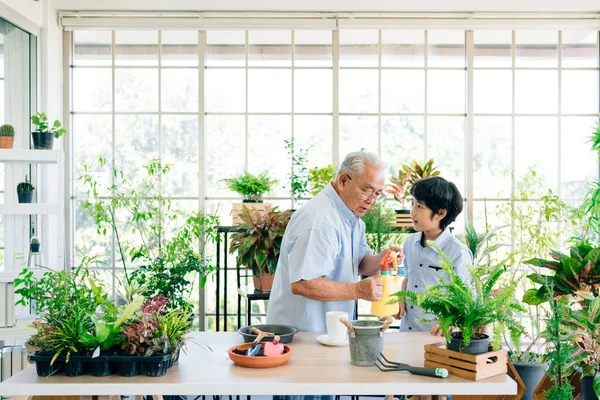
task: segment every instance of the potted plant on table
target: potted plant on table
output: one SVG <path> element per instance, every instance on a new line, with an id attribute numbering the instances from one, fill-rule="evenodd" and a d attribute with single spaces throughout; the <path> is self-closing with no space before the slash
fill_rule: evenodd
<path id="1" fill-rule="evenodd" d="M 268 207 L 264 214 L 250 209 L 244 209 L 240 215 L 242 222 L 239 231 L 231 235 L 231 245 L 229 250 L 230 254 L 237 252 L 236 262 L 238 267 L 243 266 L 252 270 L 254 281 L 254 285 L 257 290 L 270 291 L 280 252 L 281 241 L 292 214 L 290 210 L 280 212 L 275 208 Z"/>
<path id="2" fill-rule="evenodd" d="M 50 127 L 47 115 L 43 112 L 39 112 L 31 117 L 32 124 L 36 126 L 36 131 L 31 132 L 33 140 L 34 149 L 53 149 L 53 142 L 55 138 L 58 139 L 68 131 L 61 125 L 60 120 L 55 120 Z"/>
<path id="3" fill-rule="evenodd" d="M 12 149 L 14 144 L 14 137 L 15 131 L 13 126 L 8 124 L 3 124 L 5 125 L 0 126 L 0 148 Z"/>
<path id="4" fill-rule="evenodd" d="M 19 203 L 32 203 L 32 194 L 35 189 L 28 179 L 26 174 L 24 182 L 20 182 L 17 186 L 17 194 Z"/>
<path id="5" fill-rule="evenodd" d="M 316 196 L 319 192 L 325 188 L 325 186 L 335 179 L 336 175 L 335 167 L 331 163 L 325 167 L 316 167 L 309 169 L 309 175 L 308 179 L 309 183 L 309 191 L 312 196 Z"/>
<path id="6" fill-rule="evenodd" d="M 224 180 L 228 189 L 239 194 L 243 198 L 242 203 L 232 203 L 233 226 L 237 225 L 241 223 L 239 215 L 242 210 L 248 208 L 260 211 L 264 211 L 269 204 L 264 204 L 262 198 L 264 194 L 270 191 L 277 181 L 268 176 L 268 173 L 265 171 L 258 175 L 253 175 L 246 170 L 242 174 Z"/>
<path id="7" fill-rule="evenodd" d="M 494 288 L 499 279 L 506 270 L 506 266 L 500 265 L 496 266 L 491 269 L 486 265 L 469 268 L 472 284 L 464 282 L 456 273 L 448 256 L 431 242 L 434 247 L 440 255 L 440 263 L 445 274 L 441 275 L 439 284 L 428 287 L 425 292 L 417 293 L 406 291 L 400 291 L 395 294 L 395 302 L 406 302 L 420 307 L 432 317 L 423 319 L 424 322 L 437 322 L 446 339 L 447 349 L 472 354 L 479 354 L 487 352 L 489 342 L 495 351 L 500 348 L 502 341 L 502 333 L 508 330 L 513 341 L 517 344 L 525 329 L 511 317 L 512 311 L 522 311 L 522 307 L 513 301 L 516 292 L 517 282 L 510 282 L 500 290 Z M 493 337 L 491 341 L 489 335 L 483 332 L 487 325 L 493 325 Z"/>

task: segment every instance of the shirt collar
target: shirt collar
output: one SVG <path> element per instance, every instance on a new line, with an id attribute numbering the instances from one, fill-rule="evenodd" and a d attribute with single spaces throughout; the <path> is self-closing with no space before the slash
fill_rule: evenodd
<path id="1" fill-rule="evenodd" d="M 352 222 L 358 219 L 358 218 L 348 207 L 343 201 L 332 185 L 332 183 L 327 184 L 324 189 L 326 194 L 330 199 L 345 221 Z"/>
<path id="2" fill-rule="evenodd" d="M 442 249 L 451 236 L 450 228 L 446 226 L 446 228 L 434 241 L 439 248 Z M 420 235 L 415 235 L 415 244 L 420 244 L 421 239 L 423 235 L 422 231 Z M 437 253 L 437 249 L 436 249 L 432 247 L 432 249 L 434 249 Z"/>

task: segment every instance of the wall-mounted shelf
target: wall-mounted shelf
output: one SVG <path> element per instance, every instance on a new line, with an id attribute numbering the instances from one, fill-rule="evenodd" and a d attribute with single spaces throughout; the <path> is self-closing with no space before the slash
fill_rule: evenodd
<path id="1" fill-rule="evenodd" d="M 57 164 L 59 159 L 59 150 L 36 150 L 14 149 L 0 149 L 0 162 L 13 163 L 43 164 Z"/>
<path id="2" fill-rule="evenodd" d="M 0 328 L 0 340 L 14 340 L 27 339 L 31 337 L 36 331 L 35 329 L 27 327 L 6 327 L 4 328 Z"/>
<path id="3" fill-rule="evenodd" d="M 0 215 L 4 214 L 17 215 L 54 215 L 58 213 L 59 209 L 58 204 L 30 203 L 19 203 L 15 204 L 0 204 Z"/>

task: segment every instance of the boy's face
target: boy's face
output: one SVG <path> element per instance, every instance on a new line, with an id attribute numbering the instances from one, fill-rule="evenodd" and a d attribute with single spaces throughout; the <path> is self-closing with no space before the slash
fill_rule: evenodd
<path id="1" fill-rule="evenodd" d="M 421 232 L 436 231 L 440 231 L 440 221 L 446 216 L 446 209 L 440 209 L 438 213 L 436 214 L 422 201 L 415 199 L 412 200 L 411 217 L 415 231 Z"/>

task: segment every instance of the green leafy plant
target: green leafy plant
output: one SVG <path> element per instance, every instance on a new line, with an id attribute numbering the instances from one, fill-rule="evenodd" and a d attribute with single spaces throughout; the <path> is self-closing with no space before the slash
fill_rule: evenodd
<path id="1" fill-rule="evenodd" d="M 141 294 L 147 297 L 162 295 L 168 299 L 170 307 L 190 310 L 192 306 L 188 299 L 193 289 L 193 283 L 198 275 L 202 286 L 216 269 L 211 258 L 205 252 L 206 246 L 219 240 L 217 229 L 220 220 L 217 215 L 198 213 L 185 214 L 173 208 L 170 200 L 155 191 L 169 172 L 171 166 L 162 164 L 159 159 L 154 159 L 144 166 L 147 176 L 135 185 L 125 177 L 122 172 L 114 168 L 112 172 L 118 183 L 105 188 L 108 193 L 108 199 L 99 195 L 102 188 L 91 172 L 87 164 L 83 164 L 84 172 L 80 178 L 87 187 L 88 200 L 83 206 L 95 222 L 98 234 L 104 235 L 114 233 L 124 272 L 123 278 L 127 300 L 131 301 L 136 294 Z M 137 235 L 135 242 L 123 241 L 116 219 L 117 213 L 128 216 L 126 228 Z M 133 273 L 127 273 L 127 254 L 131 263 L 136 263 L 140 267 Z M 100 166 L 105 166 L 105 160 L 100 158 Z M 179 226 L 173 230 L 175 223 Z"/>
<path id="2" fill-rule="evenodd" d="M 43 112 L 39 112 L 31 117 L 32 124 L 36 126 L 36 132 L 49 132 L 53 134 L 56 139 L 58 139 L 68 131 L 63 127 L 62 128 L 59 120 L 55 120 L 51 126 L 50 126 L 48 122 L 47 115 Z"/>
<path id="3" fill-rule="evenodd" d="M 12 125 L 8 124 L 3 124 L 5 125 L 0 126 L 0 136 L 10 137 L 14 137 L 15 131 L 14 127 Z"/>
<path id="4" fill-rule="evenodd" d="M 406 302 L 422 308 L 424 312 L 433 315 L 433 319 L 423 318 L 424 322 L 437 322 L 447 341 L 451 341 L 451 328 L 458 328 L 459 332 L 452 334 L 458 339 L 462 339 L 463 345 L 468 346 L 472 338 L 479 338 L 485 326 L 493 324 L 493 339 L 491 343 L 494 349 L 500 348 L 502 339 L 501 334 L 507 329 L 514 343 L 519 343 L 520 335 L 524 332 L 524 328 L 511 317 L 512 311 L 522 311 L 521 305 L 512 301 L 516 292 L 517 282 L 508 283 L 500 291 L 493 288 L 507 268 L 503 265 L 497 265 L 490 271 L 487 265 L 469 268 L 473 288 L 469 283 L 465 283 L 455 271 L 448 256 L 432 242 L 428 243 L 437 250 L 440 255 L 440 263 L 445 274 L 441 275 L 439 284 L 428 287 L 425 292 L 417 293 L 406 291 L 395 292 L 396 299 L 392 302 Z"/>
<path id="5" fill-rule="evenodd" d="M 18 193 L 31 192 L 35 189 L 34 187 L 27 178 L 27 175 L 24 182 L 20 182 L 17 186 L 17 191 Z"/>
<path id="6" fill-rule="evenodd" d="M 244 266 L 252 270 L 254 276 L 259 277 L 261 271 L 265 271 L 271 274 L 275 273 L 280 252 L 280 248 L 284 233 L 292 214 L 290 210 L 279 212 L 276 207 L 274 208 L 267 207 L 267 210 L 263 213 L 245 208 L 240 215 L 242 222 L 239 228 L 239 232 L 232 234 L 231 239 L 231 245 L 229 251 L 232 254 L 237 252 L 237 256 L 236 261 L 238 266 Z"/>
<path id="7" fill-rule="evenodd" d="M 382 250 L 388 246 L 394 235 L 394 231 L 395 215 L 394 211 L 383 202 L 378 202 L 361 218 L 365 224 L 366 238 L 368 246 L 374 251 L 375 254 L 379 254 Z"/>
<path id="8" fill-rule="evenodd" d="M 410 164 L 403 164 L 399 170 L 397 176 L 390 178 L 391 184 L 388 183 L 386 193 L 393 195 L 394 199 L 400 203 L 403 209 L 405 208 L 407 198 L 410 196 L 410 189 L 416 181 L 432 176 L 436 176 L 440 175 L 440 172 L 434 164 L 434 159 L 432 158 L 422 165 L 413 160 Z"/>
<path id="9" fill-rule="evenodd" d="M 251 175 L 248 171 L 244 171 L 242 174 L 234 177 L 221 180 L 226 183 L 228 189 L 237 193 L 245 200 L 258 201 L 262 199 L 263 195 L 271 190 L 272 188 L 278 181 L 269 177 L 267 171 L 265 171 L 258 175 Z"/>
<path id="10" fill-rule="evenodd" d="M 335 179 L 336 175 L 336 171 L 334 165 L 330 164 L 325 167 L 316 167 L 309 169 L 309 178 L 308 178 L 310 189 L 310 195 L 316 196 L 319 192 L 325 188 L 325 186 Z"/>
<path id="11" fill-rule="evenodd" d="M 121 347 L 126 353 L 131 355 L 148 356 L 158 353 L 168 345 L 167 338 L 156 337 L 156 332 L 160 313 L 165 311 L 168 300 L 160 295 L 156 297 L 148 298 L 140 308 L 141 313 L 137 316 L 124 324 L 122 334 L 123 339 Z"/>
<path id="12" fill-rule="evenodd" d="M 289 176 L 289 189 L 293 198 L 297 201 L 304 195 L 309 194 L 308 185 L 309 180 L 307 164 L 308 150 L 300 147 L 295 143 L 295 139 L 293 138 L 288 140 L 284 140 L 286 149 L 291 161 L 291 170 Z"/>

